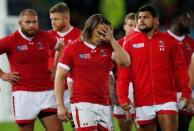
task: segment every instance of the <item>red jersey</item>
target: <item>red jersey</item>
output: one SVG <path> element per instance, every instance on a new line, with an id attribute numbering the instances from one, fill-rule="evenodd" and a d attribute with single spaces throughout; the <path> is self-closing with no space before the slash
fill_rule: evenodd
<path id="1" fill-rule="evenodd" d="M 192 54 L 194 51 L 194 40 L 190 37 L 187 35 L 185 35 L 181 37 L 176 36 L 169 31 L 165 32 L 164 33 L 166 34 L 173 37 L 179 44 L 181 46 L 186 62 L 188 67 L 189 67 L 191 59 Z"/>
<path id="2" fill-rule="evenodd" d="M 184 57 L 187 65 L 187 70 L 189 67 L 190 63 L 192 54 L 194 50 L 194 40 L 190 37 L 186 35 L 179 37 L 175 35 L 169 31 L 165 32 L 164 33 L 170 36 L 179 43 L 180 46 L 183 52 Z M 177 88 L 179 92 L 181 90 L 179 86 L 177 81 L 175 81 L 175 85 Z M 177 75 L 175 71 L 175 78 L 175 80 L 177 76 L 176 75 Z"/>
<path id="3" fill-rule="evenodd" d="M 51 34 L 59 40 L 63 41 L 65 45 L 65 46 L 71 43 L 77 39 L 79 39 L 81 33 L 80 29 L 74 27 L 70 27 L 72 28 L 68 31 L 63 33 L 61 33 L 57 31 L 50 30 L 49 33 Z M 53 66 L 54 58 L 54 53 L 53 51 L 49 51 L 49 55 L 50 55 L 49 59 L 48 64 L 49 69 L 52 70 Z"/>
<path id="4" fill-rule="evenodd" d="M 56 45 L 57 40 L 48 33 L 47 32 L 39 31 L 37 33 L 32 39 L 26 37 L 19 31 L 17 31 L 0 40 L 0 54 L 5 53 L 7 54 L 12 72 L 19 72 L 19 75 L 20 79 L 14 84 L 13 85 L 13 91 L 21 90 L 26 91 L 41 91 L 53 89 L 53 83 L 51 80 L 51 74 L 47 67 L 48 59 L 48 50 L 50 49 L 54 49 L 55 43 Z"/>
<path id="5" fill-rule="evenodd" d="M 179 77 L 178 76 L 179 85 L 180 85 L 183 97 L 190 98 L 191 96 L 191 91 L 189 87 L 188 88 L 189 83 L 189 79 L 187 71 L 186 65 L 183 54 L 180 47 L 177 42 L 167 35 L 163 34 L 156 30 L 153 37 L 149 38 L 143 33 L 138 31 L 134 31 L 131 35 L 127 36 L 124 46 L 125 50 L 127 51 L 131 58 L 131 62 L 130 69 L 131 67 L 132 80 L 134 88 L 134 103 L 136 107 L 144 106 L 149 105 L 160 104 L 172 101 L 176 102 L 176 88 L 174 85 L 174 81 L 173 72 L 176 71 Z M 128 84 L 126 88 L 125 81 L 123 80 L 118 83 L 120 84 L 119 88 L 123 88 L 123 90 L 118 90 L 122 92 L 120 93 L 118 92 L 119 96 L 123 92 L 128 92 Z M 128 101 L 127 96 L 123 97 L 119 100 L 121 105 Z M 125 75 L 128 73 L 124 73 Z"/>
<path id="6" fill-rule="evenodd" d="M 60 60 L 59 66 L 66 68 L 64 69 L 70 70 L 73 76 L 74 83 L 73 85 L 71 99 L 70 97 L 71 103 L 82 102 L 87 102 L 108 105 L 110 104 L 109 87 L 109 75 L 110 69 L 112 65 L 111 54 L 112 56 L 112 48 L 110 44 L 108 43 L 103 43 L 99 45 L 96 47 L 91 44 L 86 43 L 79 40 L 75 42 L 75 43 L 67 45 L 64 49 L 62 56 Z"/>

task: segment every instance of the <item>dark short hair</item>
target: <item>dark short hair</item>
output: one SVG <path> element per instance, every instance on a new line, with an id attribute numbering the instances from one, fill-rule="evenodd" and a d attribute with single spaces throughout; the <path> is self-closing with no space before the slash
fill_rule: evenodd
<path id="1" fill-rule="evenodd" d="M 158 13 L 156 7 L 154 5 L 150 4 L 148 4 L 141 6 L 138 10 L 136 15 L 138 16 L 135 18 L 138 18 L 139 14 L 139 12 L 143 12 L 146 11 L 150 12 L 153 18 L 158 17 Z"/>
<path id="2" fill-rule="evenodd" d="M 84 41 L 87 41 L 91 38 L 93 31 L 98 24 L 103 24 L 110 25 L 111 27 L 111 23 L 108 21 L 109 20 L 102 15 L 100 14 L 95 14 L 91 16 L 90 16 L 85 23 L 85 25 L 81 35 L 81 39 Z"/>
<path id="3" fill-rule="evenodd" d="M 188 12 L 185 10 L 179 9 L 175 11 L 174 11 L 170 17 L 169 22 L 170 25 L 174 24 L 176 21 L 180 19 L 180 17 L 185 16 L 189 18 L 190 16 Z"/>
<path id="4" fill-rule="evenodd" d="M 57 13 L 55 12 L 60 13 L 69 13 L 69 8 L 67 4 L 63 2 L 61 2 L 51 7 L 49 11 L 51 13 Z"/>

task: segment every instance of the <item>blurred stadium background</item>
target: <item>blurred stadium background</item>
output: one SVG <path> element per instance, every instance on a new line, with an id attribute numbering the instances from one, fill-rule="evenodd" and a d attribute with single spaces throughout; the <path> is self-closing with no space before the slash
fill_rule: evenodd
<path id="1" fill-rule="evenodd" d="M 151 3 L 155 5 L 159 10 L 159 16 L 160 24 L 159 26 L 160 30 L 165 30 L 168 26 L 168 20 L 171 13 L 176 9 L 185 9 L 189 11 L 191 15 L 191 31 L 190 35 L 194 38 L 194 0 L 183 0 L 185 1 L 179 0 L 0 0 L 0 39 L 11 32 L 16 30 L 17 26 L 17 17 L 20 11 L 26 8 L 32 8 L 37 10 L 39 14 L 40 26 L 42 29 L 47 30 L 51 28 L 48 10 L 53 5 L 59 2 L 63 1 L 67 3 L 70 8 L 71 12 L 71 24 L 80 28 L 81 29 L 83 28 L 85 20 L 91 15 L 95 13 L 100 13 L 104 15 L 112 22 L 114 29 L 116 38 L 119 38 L 124 35 L 124 31 L 122 30 L 122 26 L 125 15 L 130 12 L 136 12 L 138 8 L 142 5 L 147 3 Z M 13 112 L 11 106 L 11 85 L 8 83 L 0 80 L 0 131 L 13 131 L 17 130 L 17 126 L 14 124 L 13 117 Z M 8 72 L 9 70 L 9 65 L 7 61 L 6 55 L 0 55 L 0 68 Z M 35 131 L 39 131 L 43 129 L 39 121 L 36 121 Z M 64 124 L 66 131 L 71 131 L 69 123 Z M 194 120 L 193 118 L 189 131 L 194 131 Z M 117 126 L 117 121 L 113 121 L 115 122 L 116 131 L 120 131 Z"/>

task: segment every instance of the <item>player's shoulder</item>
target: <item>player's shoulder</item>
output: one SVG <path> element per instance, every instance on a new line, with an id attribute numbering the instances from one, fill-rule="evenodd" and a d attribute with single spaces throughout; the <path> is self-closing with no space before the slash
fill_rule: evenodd
<path id="1" fill-rule="evenodd" d="M 173 38 L 171 34 L 167 31 L 162 31 L 164 32 L 160 32 L 160 35 L 168 38 Z"/>
<path id="2" fill-rule="evenodd" d="M 73 25 L 73 31 L 77 32 L 81 32 L 81 31 L 78 27 L 74 27 Z"/>
<path id="3" fill-rule="evenodd" d="M 74 40 L 72 43 L 66 45 L 66 47 L 71 48 L 77 48 L 80 44 L 84 43 L 79 39 Z"/>
<path id="4" fill-rule="evenodd" d="M 177 40 L 166 31 L 163 32 L 160 32 L 160 38 L 161 38 L 171 41 L 175 41 Z"/>
<path id="5" fill-rule="evenodd" d="M 52 39 L 56 39 L 56 38 L 51 32 L 42 30 L 40 30 L 37 32 L 37 36 L 40 38 L 44 38 L 49 40 Z"/>
<path id="6" fill-rule="evenodd" d="M 189 40 L 190 41 L 194 42 L 194 40 L 191 36 L 187 35 L 185 35 L 185 39 Z"/>
<path id="7" fill-rule="evenodd" d="M 47 32 L 52 35 L 55 35 L 56 33 L 56 31 L 55 31 L 51 29 L 52 30 L 48 30 Z"/>
<path id="8" fill-rule="evenodd" d="M 125 39 L 133 39 L 141 36 L 142 35 L 144 34 L 140 31 L 136 30 L 133 31 L 125 37 L 127 38 Z"/>
<path id="9" fill-rule="evenodd" d="M 117 40 L 118 44 L 122 46 L 124 42 L 124 37 L 121 38 Z"/>
<path id="10" fill-rule="evenodd" d="M 13 40 L 21 38 L 21 35 L 18 30 L 16 31 L 15 31 L 9 34 L 5 37 L 3 37 L 8 39 Z"/>
<path id="11" fill-rule="evenodd" d="M 128 42 L 133 40 L 133 41 L 137 39 L 137 40 L 141 39 L 141 38 L 143 35 L 143 33 L 137 30 L 132 31 L 130 34 L 129 34 L 125 36 L 124 43 L 128 43 Z"/>

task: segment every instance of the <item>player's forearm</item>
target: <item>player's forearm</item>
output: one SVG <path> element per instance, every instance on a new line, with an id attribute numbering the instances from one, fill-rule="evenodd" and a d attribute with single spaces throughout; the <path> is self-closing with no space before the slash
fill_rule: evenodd
<path id="1" fill-rule="evenodd" d="M 191 60 L 188 72 L 189 73 L 190 81 L 190 87 L 193 88 L 194 88 L 194 54 L 192 54 Z"/>
<path id="2" fill-rule="evenodd" d="M 113 59 L 114 59 L 116 63 L 122 66 L 128 66 L 130 63 L 130 58 L 127 52 L 119 45 L 115 39 L 113 39 L 109 42 L 111 42 L 112 47 L 114 51 Z"/>
<path id="3" fill-rule="evenodd" d="M 59 59 L 61 55 L 62 51 L 64 47 L 64 43 L 60 41 L 59 40 L 57 45 L 59 45 L 55 47 L 55 51 L 56 49 L 54 59 L 53 70 L 55 71 L 58 63 L 59 61 Z"/>
<path id="4" fill-rule="evenodd" d="M 57 82 L 55 82 L 55 92 L 56 98 L 57 106 L 63 106 L 64 104 L 63 95 L 64 97 L 64 84 L 62 84 L 60 80 L 57 80 Z"/>
<path id="5" fill-rule="evenodd" d="M 56 50 L 54 58 L 53 68 L 53 72 L 55 76 L 57 65 L 58 64 L 61 52 L 57 50 Z"/>
<path id="6" fill-rule="evenodd" d="M 64 97 L 65 83 L 64 85 L 65 79 L 65 77 L 61 74 L 60 70 L 57 70 L 55 78 L 55 89 L 54 87 L 55 91 L 56 98 L 57 106 L 64 106 L 64 102 L 63 97 L 64 99 L 63 95 Z"/>

